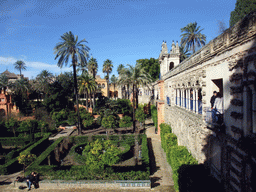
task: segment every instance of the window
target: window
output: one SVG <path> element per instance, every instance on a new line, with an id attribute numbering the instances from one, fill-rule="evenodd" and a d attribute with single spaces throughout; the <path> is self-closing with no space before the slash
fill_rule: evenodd
<path id="1" fill-rule="evenodd" d="M 174 67 L 174 63 L 172 62 L 170 62 L 169 66 L 169 70 L 170 70 Z"/>

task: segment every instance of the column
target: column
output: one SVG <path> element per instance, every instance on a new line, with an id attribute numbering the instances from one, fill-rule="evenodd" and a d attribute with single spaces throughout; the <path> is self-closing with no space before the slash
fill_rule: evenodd
<path id="1" fill-rule="evenodd" d="M 187 95 L 186 93 L 187 98 L 186 96 L 187 109 L 189 109 L 190 108 L 189 103 L 190 94 L 189 93 L 189 89 L 186 90 Z"/>
<path id="2" fill-rule="evenodd" d="M 198 89 L 195 89 L 195 112 L 198 113 Z"/>

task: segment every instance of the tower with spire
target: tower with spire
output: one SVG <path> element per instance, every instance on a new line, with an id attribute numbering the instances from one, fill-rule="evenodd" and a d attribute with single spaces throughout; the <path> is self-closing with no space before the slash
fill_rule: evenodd
<path id="1" fill-rule="evenodd" d="M 159 56 L 160 72 L 161 76 L 165 75 L 167 72 L 171 70 L 175 67 L 180 63 L 180 54 L 178 41 L 177 40 L 176 45 L 174 41 L 172 43 L 172 48 L 168 54 L 168 50 L 166 41 L 163 41 L 162 45 L 162 49 Z"/>

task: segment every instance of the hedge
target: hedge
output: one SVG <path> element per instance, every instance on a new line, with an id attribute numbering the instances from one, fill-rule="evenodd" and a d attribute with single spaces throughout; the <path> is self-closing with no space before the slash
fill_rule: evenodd
<path id="1" fill-rule="evenodd" d="M 88 141 L 88 136 L 74 136 L 70 137 L 72 140 L 72 142 L 76 144 L 86 142 Z"/>
<path id="2" fill-rule="evenodd" d="M 18 163 L 18 157 L 19 153 L 24 151 L 28 151 L 30 152 L 41 144 L 46 140 L 48 140 L 48 138 L 50 134 L 48 134 L 48 136 L 41 139 L 33 144 L 28 144 L 21 149 L 17 151 L 13 157 L 15 157 L 14 158 L 10 160 L 6 163 L 4 165 L 0 165 L 0 173 L 1 175 L 5 174 L 9 174 L 14 172 L 18 169 L 22 169 L 23 166 L 22 165 Z"/>
<path id="3" fill-rule="evenodd" d="M 155 105 L 151 105 L 150 110 L 151 108 L 151 114 L 154 125 L 156 129 L 157 132 L 158 126 L 158 122 L 157 109 Z"/>
<path id="4" fill-rule="evenodd" d="M 171 139 L 172 140 L 171 145 L 177 145 L 177 139 L 175 135 L 170 133 L 172 132 L 172 130 L 170 126 L 168 124 L 164 123 L 163 123 L 161 124 L 160 125 L 160 129 L 161 145 L 165 152 L 166 152 L 167 146 L 168 148 L 167 144 L 167 140 L 169 143 Z M 175 142 L 176 140 L 176 144 Z"/>
<path id="5" fill-rule="evenodd" d="M 88 170 L 87 165 L 77 165 L 66 168 L 65 166 L 61 166 L 61 168 L 57 165 L 40 165 L 48 156 L 55 148 L 58 144 L 62 142 L 63 138 L 59 138 L 38 157 L 27 169 L 27 173 L 32 171 L 36 171 L 50 179 L 78 180 L 84 179 L 87 180 L 144 180 L 149 179 L 150 171 L 149 173 L 149 168 L 145 168 L 144 166 L 135 166 L 124 167 L 114 166 L 110 167 L 106 166 L 105 169 L 99 172 L 95 171 Z M 123 154 L 127 153 L 130 149 L 130 145 L 134 145 L 135 140 L 133 135 L 123 135 L 122 139 L 119 142 L 121 146 L 124 146 Z M 71 137 L 73 143 L 77 144 L 71 148 L 70 154 L 74 155 L 75 159 L 82 155 L 76 154 L 75 149 L 80 146 L 88 143 L 88 137 L 81 136 L 78 139 Z M 139 141 L 141 137 L 143 141 L 142 152 L 144 165 L 148 165 L 149 161 L 146 136 L 139 137 Z M 119 140 L 119 136 L 112 136 L 113 142 Z M 95 139 L 100 137 L 94 137 Z"/>
<path id="6" fill-rule="evenodd" d="M 175 134 L 171 133 L 172 131 L 171 127 L 167 124 L 164 123 L 160 124 L 161 131 L 160 136 L 161 134 L 161 143 L 162 147 L 166 153 L 168 163 L 169 163 L 172 168 L 174 184 L 175 191 L 179 191 L 179 187 L 178 182 L 179 176 L 178 172 L 179 168 L 183 165 L 194 165 L 198 164 L 197 160 L 192 156 L 186 148 L 186 147 L 177 145 L 177 138 Z"/>
<path id="7" fill-rule="evenodd" d="M 185 146 L 174 146 L 170 148 L 170 149 L 167 153 L 167 160 L 170 165 L 171 165 L 173 174 L 174 186 L 175 190 L 178 191 L 179 191 L 179 184 L 178 186 L 179 177 L 180 177 L 178 173 L 179 168 L 183 165 L 197 165 L 198 163 L 196 159 L 189 153 Z"/>
<path id="8" fill-rule="evenodd" d="M 42 173 L 41 172 L 40 165 L 48 156 L 55 148 L 59 143 L 61 143 L 64 137 L 60 137 L 41 154 L 31 165 L 27 167 L 26 172 L 35 171 Z M 48 170 L 53 168 L 55 166 L 49 166 L 49 169 Z"/>
<path id="9" fill-rule="evenodd" d="M 149 172 L 149 164 L 150 160 L 149 157 L 149 152 L 147 142 L 147 136 L 145 135 L 143 135 L 142 140 L 141 148 L 142 156 L 142 161 L 145 167 L 146 166 L 148 169 Z"/>

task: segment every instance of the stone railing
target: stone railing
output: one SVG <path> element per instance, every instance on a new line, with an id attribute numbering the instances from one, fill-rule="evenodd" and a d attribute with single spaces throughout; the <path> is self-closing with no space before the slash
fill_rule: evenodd
<path id="1" fill-rule="evenodd" d="M 242 20 L 237 23 L 232 27 L 228 29 L 223 33 L 214 39 L 212 40 L 206 45 L 174 68 L 173 69 L 162 76 L 162 79 L 167 79 L 180 73 L 186 70 L 202 63 L 209 60 L 214 56 L 219 55 L 224 52 L 232 48 L 233 48 L 241 42 L 245 42 L 250 39 L 255 38 L 256 32 L 256 11 L 249 14 Z"/>

